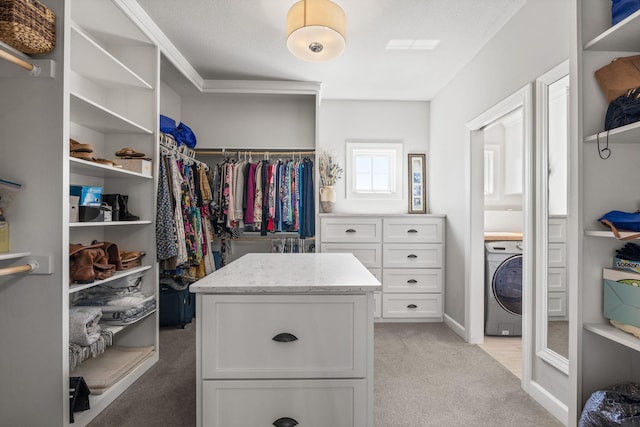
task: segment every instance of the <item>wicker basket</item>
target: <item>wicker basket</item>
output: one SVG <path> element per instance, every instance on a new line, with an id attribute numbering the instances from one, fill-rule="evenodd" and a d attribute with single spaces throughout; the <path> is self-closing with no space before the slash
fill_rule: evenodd
<path id="1" fill-rule="evenodd" d="M 52 11 L 37 0 L 0 0 L 0 40 L 10 46 L 26 54 L 41 54 L 50 52 L 54 49 L 56 36 L 55 25 L 55 15 Z"/>

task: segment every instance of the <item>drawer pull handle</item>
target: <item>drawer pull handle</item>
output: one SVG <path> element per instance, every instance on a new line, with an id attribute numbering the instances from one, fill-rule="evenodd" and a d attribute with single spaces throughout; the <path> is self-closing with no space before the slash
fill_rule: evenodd
<path id="1" fill-rule="evenodd" d="M 413 279 L 409 279 L 408 281 L 407 279 L 407 283 L 413 284 L 418 282 L 416 281 L 418 280 Z"/>
<path id="2" fill-rule="evenodd" d="M 406 232 L 411 233 L 416 233 L 419 232 L 415 229 L 410 229 Z"/>
<path id="3" fill-rule="evenodd" d="M 288 333 L 280 333 L 273 337 L 272 340 L 279 342 L 292 342 L 298 340 L 298 339 L 295 335 Z"/>
<path id="4" fill-rule="evenodd" d="M 406 257 L 411 258 L 417 258 L 417 255 L 413 254 L 410 254 Z"/>
<path id="5" fill-rule="evenodd" d="M 276 427 L 293 427 L 299 424 L 298 423 L 295 419 L 294 419 L 287 417 L 282 417 L 272 423 Z"/>
<path id="6" fill-rule="evenodd" d="M 344 231 L 347 233 L 355 233 L 356 231 L 357 230 L 351 228 Z"/>
<path id="7" fill-rule="evenodd" d="M 417 308 L 417 305 L 413 304 L 410 304 L 408 305 L 407 306 L 408 309 L 413 309 Z"/>

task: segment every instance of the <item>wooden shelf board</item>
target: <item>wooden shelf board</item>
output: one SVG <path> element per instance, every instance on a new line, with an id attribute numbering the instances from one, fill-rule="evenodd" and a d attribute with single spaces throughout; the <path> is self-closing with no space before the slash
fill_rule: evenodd
<path id="1" fill-rule="evenodd" d="M 640 51 L 640 12 L 639 10 L 614 26 L 588 42 L 584 46 L 584 50 L 593 51 L 625 51 L 627 52 Z"/>
<path id="2" fill-rule="evenodd" d="M 0 260 L 9 260 L 21 258 L 28 256 L 32 253 L 29 252 L 10 252 L 6 253 L 0 253 Z"/>
<path id="3" fill-rule="evenodd" d="M 91 227 L 95 227 L 100 226 L 98 227 L 111 226 L 121 226 L 140 225 L 151 224 L 152 222 L 148 220 L 140 220 L 138 221 L 124 221 L 90 222 L 75 222 L 69 223 L 69 227 L 74 228 Z"/>
<path id="4" fill-rule="evenodd" d="M 105 134 L 132 133 L 153 135 L 153 131 L 133 122 L 122 116 L 78 94 L 70 93 L 71 117 L 71 121 Z"/>
<path id="5" fill-rule="evenodd" d="M 101 178 L 127 178 L 129 177 L 145 179 L 153 179 L 153 177 L 121 168 L 116 168 L 98 163 L 71 157 L 70 158 L 70 165 L 71 173 L 73 173 Z M 117 158 L 113 160 L 117 162 Z"/>
<path id="6" fill-rule="evenodd" d="M 608 143 L 640 143 L 640 122 L 635 122 L 635 123 L 612 129 L 609 131 L 600 132 L 596 134 L 588 136 L 584 139 L 584 143 L 594 143 L 600 141 L 601 144 L 606 144 L 608 139 Z"/>

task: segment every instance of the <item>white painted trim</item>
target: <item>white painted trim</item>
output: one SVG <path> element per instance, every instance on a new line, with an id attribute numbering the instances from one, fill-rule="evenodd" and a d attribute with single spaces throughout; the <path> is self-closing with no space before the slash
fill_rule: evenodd
<path id="1" fill-rule="evenodd" d="M 467 132 L 467 140 L 465 146 L 465 269 L 465 321 L 466 339 L 469 343 L 478 344 L 484 342 L 484 227 L 483 214 L 484 210 L 482 180 L 474 178 L 473 172 L 483 167 L 481 157 L 473 158 L 473 149 L 480 150 L 475 144 L 483 143 L 481 129 L 519 107 L 523 107 L 523 145 L 525 163 L 532 161 L 531 154 L 532 141 L 531 85 L 528 84 L 466 124 Z M 531 243 L 525 243 L 525 254 L 523 258 L 523 280 L 531 288 L 532 278 L 529 265 L 532 251 Z M 524 222 L 524 234 L 532 233 L 532 213 L 527 211 L 532 209 L 532 201 L 523 200 Z M 524 174 L 525 197 L 532 198 L 530 173 L 532 168 L 526 164 L 523 168 Z M 525 340 L 526 328 L 525 315 L 523 315 L 523 354 L 526 346 Z"/>
<path id="2" fill-rule="evenodd" d="M 536 279 L 535 303 L 536 317 L 535 333 L 536 355 L 565 374 L 569 374 L 569 361 L 547 347 L 548 311 L 548 230 L 549 224 L 547 191 L 548 183 L 549 152 L 547 139 L 548 131 L 548 86 L 569 74 L 569 61 L 568 59 L 536 79 L 536 173 L 535 185 L 537 189 L 535 206 L 536 222 L 535 226 L 537 231 L 535 235 L 536 257 L 536 265 L 535 274 Z"/>
<path id="3" fill-rule="evenodd" d="M 280 94 L 320 94 L 321 82 L 287 81 L 225 80 L 205 80 L 199 74 L 138 3 L 134 0 L 113 0 L 123 11 L 146 35 L 152 42 L 158 45 L 162 53 L 194 86 L 199 92 L 218 93 L 246 93 L 257 94 L 261 93 Z"/>
<path id="4" fill-rule="evenodd" d="M 529 395 L 541 405 L 550 413 L 566 426 L 568 423 L 568 406 L 559 400 L 536 382 L 532 381 L 530 385 Z"/>
<path id="5" fill-rule="evenodd" d="M 311 95 L 319 93 L 321 86 L 321 82 L 293 81 L 260 81 L 254 80 L 250 81 L 246 80 L 204 80 L 200 88 L 201 92 L 214 93 L 263 93 L 286 94 L 307 94 Z"/>
<path id="6" fill-rule="evenodd" d="M 454 332 L 462 338 L 465 339 L 465 330 L 464 326 L 455 321 L 453 318 L 446 314 L 444 314 L 443 317 L 444 323 Z"/>

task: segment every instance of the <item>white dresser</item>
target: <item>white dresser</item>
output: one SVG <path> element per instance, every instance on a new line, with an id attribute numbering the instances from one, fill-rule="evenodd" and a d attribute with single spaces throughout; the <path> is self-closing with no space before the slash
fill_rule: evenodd
<path id="1" fill-rule="evenodd" d="M 320 230 L 320 250 L 324 253 L 353 253 L 383 284 L 383 291 L 375 293 L 377 321 L 430 321 L 439 322 L 443 320 L 443 305 L 445 218 L 439 215 L 392 215 L 384 216 L 362 215 L 321 215 Z"/>
<path id="2" fill-rule="evenodd" d="M 197 425 L 209 427 L 252 427 L 262 425 L 285 427 L 300 425 L 315 427 L 373 427 L 373 292 L 381 287 L 378 280 L 351 254 L 248 254 L 190 286 L 197 295 Z"/>
<path id="3" fill-rule="evenodd" d="M 566 275 L 567 253 L 567 222 L 566 217 L 555 216 L 549 218 L 548 246 L 548 316 L 554 320 L 568 320 L 567 311 L 567 279 Z"/>

